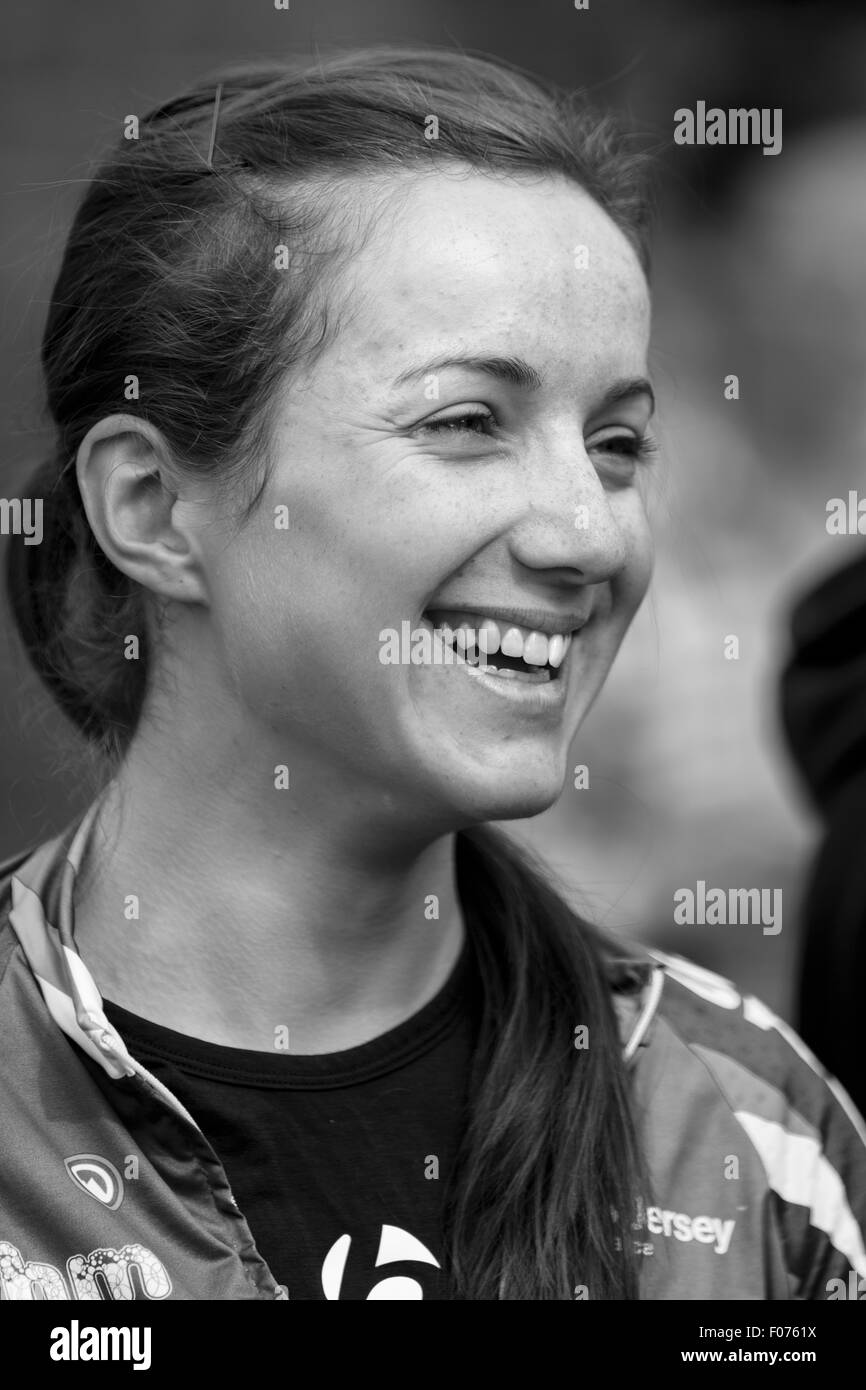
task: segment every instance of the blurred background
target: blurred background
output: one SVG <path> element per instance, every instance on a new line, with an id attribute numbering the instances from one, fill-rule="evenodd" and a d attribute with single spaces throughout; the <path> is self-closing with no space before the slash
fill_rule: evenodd
<path id="1" fill-rule="evenodd" d="M 856 5 L 704 3 L 700 0 L 594 0 L 582 11 L 570 0 L 514 0 L 292 0 L 285 11 L 269 0 L 5 0 L 6 41 L 0 50 L 6 140 L 2 152 L 2 496 L 16 496 L 48 445 L 38 375 L 38 343 L 66 228 L 93 160 L 130 112 L 142 113 L 221 61 L 246 57 L 303 57 L 367 42 L 425 42 L 486 51 L 591 93 L 617 110 L 660 151 L 654 273 L 655 323 L 651 369 L 659 392 L 661 456 L 649 492 L 658 553 L 654 583 L 602 695 L 575 743 L 571 765 L 588 767 L 589 786 L 567 788 L 554 810 L 508 829 L 543 853 L 576 903 L 598 921 L 721 971 L 796 1024 L 803 896 L 825 822 L 782 734 L 779 675 L 790 657 L 791 610 L 812 585 L 862 557 L 866 538 L 827 533 L 827 501 L 866 487 L 866 16 Z M 0 859 L 60 829 L 90 799 L 92 771 L 75 737 L 52 709 L 14 642 L 4 601 L 0 619 Z M 755 146 L 676 146 L 673 112 L 701 101 L 709 106 L 783 108 L 783 151 L 770 157 Z M 674 892 L 700 880 L 709 887 L 782 889 L 783 930 L 766 936 L 758 924 L 674 926 Z M 725 399 L 725 377 L 738 376 L 739 399 Z M 726 638 L 738 638 L 738 658 L 726 657 Z"/>

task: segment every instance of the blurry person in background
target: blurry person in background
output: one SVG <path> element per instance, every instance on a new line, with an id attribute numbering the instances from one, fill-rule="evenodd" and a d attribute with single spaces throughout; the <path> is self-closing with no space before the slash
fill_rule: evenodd
<path id="1" fill-rule="evenodd" d="M 823 839 L 808 876 L 801 915 L 803 936 L 799 990 L 799 1028 L 804 1040 L 841 1081 L 861 1111 L 866 1107 L 866 1040 L 862 1021 L 866 991 L 866 553 L 820 582 L 796 605 L 791 624 L 793 648 L 782 678 L 782 718 L 791 752 L 824 824 Z"/>
<path id="2" fill-rule="evenodd" d="M 616 123 L 584 102 L 495 61 L 442 51 L 373 50 L 294 70 L 283 65 L 225 70 L 142 118 L 140 140 L 118 142 L 83 193 L 50 305 L 42 356 L 56 441 L 29 490 L 46 501 L 43 545 L 9 540 L 9 594 L 20 638 L 58 705 L 105 760 L 105 782 L 87 811 L 48 842 L 22 849 L 0 878 L 0 1020 L 8 1042 L 0 1089 L 0 1280 L 5 1298 L 113 1297 L 322 1300 L 825 1299 L 850 1276 L 866 1275 L 866 1138 L 862 1118 L 780 1018 L 721 976 L 606 934 L 568 908 L 552 876 L 491 823 L 539 815 L 562 795 L 575 732 L 595 701 L 650 581 L 654 546 L 646 508 L 653 458 L 648 219 L 644 161 Z"/>

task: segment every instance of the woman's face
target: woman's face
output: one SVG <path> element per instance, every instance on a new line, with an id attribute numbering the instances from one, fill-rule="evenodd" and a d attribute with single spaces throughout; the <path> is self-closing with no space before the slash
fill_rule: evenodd
<path id="1" fill-rule="evenodd" d="M 642 495 L 644 461 L 634 456 L 651 416 L 651 397 L 645 384 L 650 309 L 644 275 L 626 239 L 590 197 L 564 179 L 500 180 L 472 172 L 423 176 L 405 185 L 341 284 L 347 310 L 337 340 L 304 375 L 287 383 L 278 402 L 273 471 L 259 507 L 238 537 L 209 531 L 208 582 L 220 672 L 247 736 L 259 737 L 303 777 L 335 778 L 402 817 L 442 828 L 536 814 L 554 802 L 564 785 L 570 742 L 600 687 L 649 581 L 651 549 Z M 472 668 L 457 652 L 429 640 L 432 627 L 477 630 L 487 620 L 484 664 L 508 667 L 504 675 Z M 288 508 L 288 530 L 274 523 L 280 507 Z"/>

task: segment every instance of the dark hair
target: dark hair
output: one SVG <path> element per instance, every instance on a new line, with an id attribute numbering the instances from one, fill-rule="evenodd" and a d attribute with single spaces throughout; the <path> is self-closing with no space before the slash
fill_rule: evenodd
<path id="1" fill-rule="evenodd" d="M 323 289 L 337 261 L 350 257 L 359 185 L 461 163 L 506 176 L 560 174 L 582 186 L 623 230 L 646 271 L 649 206 L 643 186 L 644 157 L 612 120 L 585 102 L 493 59 L 434 49 L 363 50 L 299 70 L 260 64 L 224 69 L 141 119 L 137 139 L 122 138 L 94 174 L 74 220 L 51 302 L 42 349 L 49 410 L 57 428 L 57 449 L 29 486 L 43 502 L 43 542 L 32 547 L 10 538 L 7 579 L 15 621 L 33 664 L 66 715 L 111 763 L 121 759 L 139 724 L 149 675 L 146 597 L 100 550 L 84 513 L 75 472 L 76 451 L 88 430 L 107 414 L 132 413 L 160 431 L 178 467 L 209 476 L 245 516 L 254 507 L 267 478 L 271 402 L 282 374 L 314 359 L 339 329 L 334 305 Z M 458 835 L 462 899 L 472 912 L 486 1000 L 470 1122 L 451 1201 L 451 1261 L 457 1297 L 570 1299 L 575 1282 L 587 1284 L 592 1297 L 636 1297 L 635 1263 L 616 1230 L 627 1231 L 643 1183 L 614 1015 L 597 940 L 514 851 L 487 829 Z M 570 1045 L 574 1025 L 587 1024 L 593 1046 L 578 1053 Z M 124 660 L 124 638 L 134 632 L 141 640 L 140 660 Z M 276 246 L 287 247 L 288 270 L 276 267 Z M 425 121 L 438 117 L 438 139 L 426 138 Z"/>

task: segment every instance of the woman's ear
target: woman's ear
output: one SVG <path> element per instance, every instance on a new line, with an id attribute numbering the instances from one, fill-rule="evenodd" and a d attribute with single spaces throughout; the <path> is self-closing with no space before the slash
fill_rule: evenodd
<path id="1" fill-rule="evenodd" d="M 117 414 L 105 417 L 90 429 L 78 448 L 76 471 L 84 509 L 98 545 L 118 569 L 164 600 L 208 603 L 207 585 L 198 533 L 206 519 L 200 506 L 181 494 L 190 489 L 172 461 L 170 451 L 160 432 L 138 417 Z"/>

